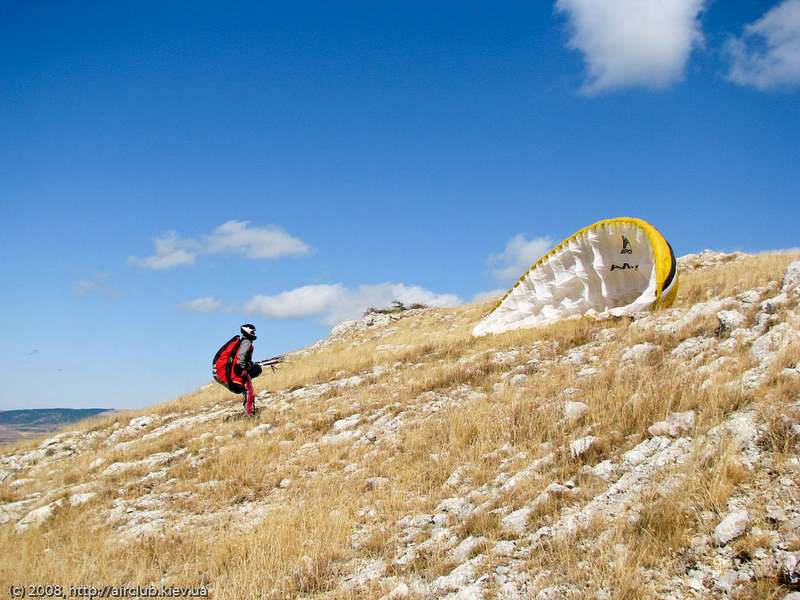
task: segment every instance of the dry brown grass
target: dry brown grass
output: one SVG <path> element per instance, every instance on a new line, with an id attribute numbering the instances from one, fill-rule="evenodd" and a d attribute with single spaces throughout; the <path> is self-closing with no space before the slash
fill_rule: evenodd
<path id="1" fill-rule="evenodd" d="M 724 513 L 727 509 L 727 501 L 738 485 L 749 480 L 752 476 L 751 472 L 741 464 L 739 457 L 739 447 L 737 443 L 731 440 L 724 440 L 718 449 L 709 449 L 705 456 L 699 455 L 684 468 L 684 484 L 675 493 L 693 504 L 696 511 L 710 510 L 718 514 Z"/>
<path id="2" fill-rule="evenodd" d="M 789 263 L 800 258 L 800 253 L 793 252 L 780 254 L 762 254 L 746 257 L 742 260 L 721 265 L 715 268 L 689 273 L 681 276 L 679 293 L 674 306 L 687 308 L 696 303 L 704 301 L 712 297 L 721 297 L 732 296 L 748 290 L 766 285 L 772 280 L 780 283 L 781 277 Z"/>
<path id="3" fill-rule="evenodd" d="M 731 595 L 734 600 L 779 600 L 785 597 L 791 590 L 783 586 L 773 577 L 761 577 L 752 582 L 747 582 L 742 585 Z"/>
<path id="4" fill-rule="evenodd" d="M 552 481 L 576 480 L 581 492 L 549 500 L 532 516 L 531 527 L 553 522 L 566 505 L 586 501 L 603 488 L 603 482 L 580 474 L 581 467 L 618 454 L 642 440 L 649 425 L 675 411 L 696 410 L 698 434 L 719 423 L 733 411 L 760 399 L 716 384 L 703 388 L 704 378 L 692 370 L 677 373 L 668 352 L 688 336 L 715 336 L 715 321 L 702 318 L 676 334 L 660 335 L 634 330 L 627 319 L 612 321 L 572 320 L 539 329 L 473 339 L 469 331 L 491 303 L 425 312 L 390 323 L 393 332 L 380 338 L 369 330 L 305 355 L 293 355 L 277 373 L 268 372 L 257 381 L 256 391 L 296 389 L 385 367 L 387 371 L 356 388 L 332 390 L 318 398 L 296 399 L 286 413 L 266 406 L 255 420 L 235 419 L 205 423 L 189 431 L 176 431 L 123 451 L 107 447 L 101 438 L 86 452 L 35 474 L 33 483 L 16 489 L 0 485 L 0 502 L 19 500 L 21 495 L 96 480 L 101 495 L 85 508 L 64 508 L 44 527 L 16 535 L 11 524 L 0 525 L 0 545 L 15 550 L 0 562 L 0 582 L 112 582 L 149 584 L 165 578 L 178 585 L 212 584 L 216 598 L 271 597 L 377 598 L 388 591 L 376 584 L 358 594 L 335 588 L 350 558 L 393 558 L 399 517 L 431 511 L 442 499 L 458 493 L 441 485 L 460 466 L 473 489 L 498 477 L 501 460 L 524 452 L 501 469 L 511 474 L 552 451 L 554 464 L 496 501 L 514 508 L 529 503 Z M 654 597 L 641 569 L 653 564 L 669 568 L 671 558 L 704 526 L 696 517 L 702 510 L 723 511 L 731 494 L 752 476 L 736 460 L 737 449 L 728 441 L 715 455 L 673 470 L 685 483 L 670 495 L 650 491 L 637 526 L 599 522 L 570 538 L 550 541 L 528 564 L 534 573 L 584 561 L 587 567 L 574 575 L 588 596 L 604 587 L 619 599 Z M 168 492 L 192 491 L 194 496 L 167 504 L 182 515 L 199 516 L 252 501 L 269 503 L 272 511 L 250 534 L 231 529 L 170 532 L 164 537 L 116 542 L 115 532 L 102 516 L 114 500 Z M 710 296 L 728 296 L 778 279 L 792 255 L 764 255 L 683 276 L 676 306 L 685 308 Z M 393 436 L 362 446 L 320 444 L 336 420 L 357 413 L 365 415 L 380 412 L 414 418 Z M 214 385 L 152 409 L 98 417 L 85 430 L 107 434 L 115 422 L 123 426 L 134 416 L 151 413 L 189 415 L 237 403 L 239 398 Z M 206 453 L 196 467 L 183 458 L 168 466 L 165 480 L 141 482 L 142 469 L 109 479 L 87 469 L 92 460 L 128 461 L 184 447 L 192 454 Z M 498 516 L 485 513 L 454 524 L 459 536 L 485 536 L 492 542 L 502 537 Z M 580 346 L 595 354 L 600 373 L 577 381 L 577 366 L 547 363 Z M 422 553 L 408 570 L 428 579 L 447 572 L 453 565 L 444 554 Z M 765 449 L 785 453 L 796 451 L 797 441 L 777 417 L 770 420 Z M 647 340 L 664 348 L 648 361 L 622 366 L 619 355 L 627 347 Z M 423 415 L 420 408 L 437 397 L 455 398 L 461 385 L 485 394 Z M 591 416 L 570 424 L 562 421 L 562 406 L 567 397 L 588 403 Z M 577 461 L 565 450 L 570 440 L 590 433 L 601 439 L 592 451 Z M 718 377 L 730 380 L 752 364 L 743 351 Z M 769 385 L 788 399 L 800 392 L 776 370 Z M 367 525 L 374 529 L 363 545 L 353 549 L 350 534 Z M 521 350 L 519 357 L 501 366 L 491 360 L 495 351 Z M 514 369 L 529 376 L 521 385 L 503 384 L 502 373 Z M 244 436 L 256 423 L 273 423 L 271 433 L 254 439 Z M 384 489 L 368 489 L 363 480 L 379 474 L 391 481 Z M 785 367 L 800 359 L 797 349 L 789 348 L 779 363 Z M 609 329 L 615 340 L 594 348 L 599 331 Z M 745 538 L 741 552 L 755 552 L 759 540 Z M 510 455 L 492 453 L 507 443 L 514 445 Z M 405 346 L 398 351 L 376 352 L 384 344 Z M 365 521 L 358 512 L 369 506 L 375 514 Z M 755 582 L 753 589 L 773 593 L 763 582 Z M 576 396 L 562 395 L 570 385 L 579 388 Z M 285 477 L 293 482 L 285 491 L 277 487 Z M 15 448 L 34 448 L 37 441 L 25 441 Z M 347 465 L 356 465 L 358 472 L 344 473 Z M 215 487 L 198 487 L 209 482 L 221 482 Z"/>
<path id="5" fill-rule="evenodd" d="M 754 557 L 756 550 L 768 548 L 771 541 L 771 537 L 767 535 L 748 535 L 735 541 L 732 546 L 737 558 L 745 561 L 750 560 Z"/>
<path id="6" fill-rule="evenodd" d="M 617 527 L 614 523 L 598 519 L 587 528 L 576 533 L 545 541 L 542 546 L 527 562 L 527 570 L 531 573 L 553 573 L 542 585 L 567 584 L 577 591 L 579 598 L 596 598 L 602 590 L 618 600 L 638 600 L 656 596 L 641 568 L 643 564 L 642 552 L 646 549 L 647 540 L 636 540 L 636 544 L 626 537 L 624 528 Z M 580 567 L 565 569 L 563 565 L 580 565 Z"/>
<path id="7" fill-rule="evenodd" d="M 761 447 L 765 450 L 783 455 L 794 453 L 800 448 L 800 435 L 794 428 L 795 423 L 781 410 L 771 407 L 764 409 L 764 415 L 767 427 L 766 433 L 760 441 Z"/>
<path id="8" fill-rule="evenodd" d="M 487 512 L 475 513 L 469 516 L 459 524 L 458 530 L 460 538 L 465 538 L 469 536 L 495 538 L 499 535 L 500 527 L 498 515 Z"/>
<path id="9" fill-rule="evenodd" d="M 637 523 L 630 529 L 628 537 L 636 541 L 637 547 L 640 543 L 651 552 L 642 553 L 640 561 L 650 567 L 663 563 L 664 559 L 678 549 L 686 546 L 690 535 L 694 517 L 690 503 L 678 494 L 660 495 L 655 490 L 651 490 L 642 497 L 642 509 Z"/>

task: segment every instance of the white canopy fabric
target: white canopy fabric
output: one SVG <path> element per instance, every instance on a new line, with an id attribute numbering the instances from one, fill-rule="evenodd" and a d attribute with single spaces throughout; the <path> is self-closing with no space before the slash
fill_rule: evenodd
<path id="1" fill-rule="evenodd" d="M 671 247 L 657 230 L 645 221 L 629 218 L 619 218 L 601 221 L 583 229 L 565 240 L 541 258 L 522 276 L 491 313 L 476 325 L 472 333 L 476 336 L 544 325 L 575 315 L 607 311 L 617 316 L 650 310 L 656 306 L 670 305 L 674 300 L 677 290 L 677 276 L 675 259 Z"/>

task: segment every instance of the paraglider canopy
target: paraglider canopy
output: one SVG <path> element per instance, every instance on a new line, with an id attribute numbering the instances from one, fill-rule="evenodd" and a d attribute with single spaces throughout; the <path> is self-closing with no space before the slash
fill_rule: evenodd
<path id="1" fill-rule="evenodd" d="M 477 336 L 548 324 L 570 316 L 607 311 L 616 316 L 646 311 L 659 306 L 671 306 L 677 293 L 677 266 L 672 248 L 658 230 L 644 220 L 624 217 L 600 221 L 582 229 L 563 241 L 535 262 L 532 266 L 503 297 L 494 310 L 476 325 L 472 334 Z"/>

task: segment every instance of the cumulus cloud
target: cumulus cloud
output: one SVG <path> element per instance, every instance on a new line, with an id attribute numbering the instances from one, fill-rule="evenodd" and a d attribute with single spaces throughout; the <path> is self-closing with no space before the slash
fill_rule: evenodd
<path id="1" fill-rule="evenodd" d="M 222 304 L 218 299 L 210 296 L 201 297 L 184 302 L 178 305 L 180 309 L 192 312 L 207 313 L 215 312 L 221 308 Z"/>
<path id="2" fill-rule="evenodd" d="M 305 242 L 292 236 L 278 226 L 268 225 L 264 227 L 251 227 L 247 221 L 238 221 L 232 220 L 224 223 L 213 230 L 211 234 L 204 236 L 204 246 L 207 253 L 212 253 L 228 252 L 240 254 L 252 259 L 269 258 L 278 258 L 284 256 L 308 254 L 311 249 Z"/>
<path id="3" fill-rule="evenodd" d="M 785 0 L 768 11 L 760 18 L 746 26 L 742 36 L 730 40 L 727 46 L 727 51 L 732 63 L 727 77 L 735 83 L 764 90 L 785 86 L 792 86 L 800 84 L 800 0 Z"/>
<path id="4" fill-rule="evenodd" d="M 458 305 L 462 302 L 458 296 L 451 294 L 439 294 L 419 286 L 411 286 L 400 283 L 364 284 L 355 288 L 349 288 L 341 284 L 324 284 L 304 286 L 272 295 L 258 295 L 252 298 L 243 305 L 244 312 L 276 319 L 296 319 L 310 317 L 316 317 L 331 326 L 344 320 L 358 318 L 367 308 L 388 306 L 392 301 L 397 300 L 406 304 L 419 303 L 437 307 Z"/>
<path id="5" fill-rule="evenodd" d="M 570 32 L 569 47 L 584 54 L 588 74 L 582 90 L 587 93 L 597 93 L 616 88 L 636 86 L 655 88 L 663 88 L 681 79 L 692 49 L 703 40 L 699 17 L 706 0 L 556 0 L 556 9 L 566 14 L 569 20 Z"/>
<path id="6" fill-rule="evenodd" d="M 491 275 L 498 281 L 511 282 L 515 280 L 528 270 L 533 263 L 553 246 L 552 240 L 548 237 L 539 237 L 528 240 L 523 234 L 517 234 L 509 240 L 504 250 L 497 254 L 490 255 L 487 261 Z"/>
<path id="7" fill-rule="evenodd" d="M 493 299 L 497 299 L 508 290 L 505 288 L 497 288 L 476 293 L 473 297 L 471 301 L 474 303 L 482 302 Z"/>
<path id="8" fill-rule="evenodd" d="M 311 249 L 305 242 L 292 236 L 280 227 L 271 225 L 261 227 L 251 226 L 249 221 L 240 221 L 230 220 L 218 226 L 209 234 L 204 235 L 197 239 L 191 238 L 180 238 L 175 231 L 170 230 L 154 239 L 154 254 L 143 258 L 132 256 L 127 260 L 133 265 L 154 270 L 164 270 L 180 266 L 193 264 L 198 256 L 224 253 L 241 255 L 253 259 L 274 259 L 286 256 L 296 256 L 310 253 Z"/>
<path id="9" fill-rule="evenodd" d="M 244 304 L 245 312 L 277 319 L 285 319 L 300 318 L 312 316 L 321 316 L 328 312 L 341 301 L 347 294 L 346 288 L 340 284 L 320 284 L 316 285 L 307 285 L 273 295 L 256 295 Z"/>
<path id="10" fill-rule="evenodd" d="M 165 270 L 175 267 L 194 263 L 197 254 L 196 243 L 190 239 L 180 239 L 175 231 L 169 230 L 162 235 L 154 239 L 155 254 L 142 258 L 132 256 L 128 259 L 130 264 L 141 267 L 156 270 Z"/>

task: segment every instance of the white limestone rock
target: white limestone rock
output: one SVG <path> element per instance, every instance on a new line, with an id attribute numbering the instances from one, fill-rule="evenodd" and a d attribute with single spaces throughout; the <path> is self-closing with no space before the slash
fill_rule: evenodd
<path id="1" fill-rule="evenodd" d="M 569 598 L 569 593 L 570 591 L 568 587 L 563 585 L 558 585 L 554 586 L 549 586 L 539 591 L 535 597 L 536 600 L 560 600 L 563 598 Z"/>
<path id="2" fill-rule="evenodd" d="M 648 428 L 648 432 L 654 436 L 664 436 L 677 437 L 681 434 L 689 431 L 694 427 L 696 414 L 692 411 L 671 413 L 666 420 L 655 423 Z"/>
<path id="3" fill-rule="evenodd" d="M 331 429 L 336 433 L 350 429 L 354 427 L 359 423 L 361 416 L 360 414 L 354 414 L 350 416 L 336 421 L 335 421 Z"/>
<path id="4" fill-rule="evenodd" d="M 484 562 L 485 558 L 483 555 L 479 555 L 474 558 L 461 564 L 452 570 L 448 575 L 439 577 L 432 582 L 431 589 L 436 593 L 440 593 L 461 590 L 474 580 L 477 568 Z"/>
<path id="5" fill-rule="evenodd" d="M 746 316 L 737 310 L 725 310 L 717 312 L 717 317 L 719 321 L 719 333 L 722 335 L 727 335 L 734 330 L 742 326 L 746 322 L 747 318 Z"/>
<path id="6" fill-rule="evenodd" d="M 581 468 L 581 472 L 595 476 L 604 481 L 610 481 L 611 477 L 616 470 L 617 466 L 613 461 L 606 459 L 595 465 L 585 465 Z"/>
<path id="7" fill-rule="evenodd" d="M 791 262 L 784 274 L 781 287 L 782 293 L 789 295 L 800 295 L 800 260 Z"/>
<path id="8" fill-rule="evenodd" d="M 80 493 L 69 496 L 68 499 L 70 506 L 74 507 L 79 506 L 86 503 L 98 495 L 96 492 L 86 492 L 84 493 Z"/>
<path id="9" fill-rule="evenodd" d="M 761 294 L 759 290 L 752 289 L 741 293 L 736 296 L 736 299 L 742 303 L 748 305 L 752 305 L 758 302 L 761 298 Z"/>
<path id="10" fill-rule="evenodd" d="M 769 505 L 766 512 L 767 518 L 772 521 L 778 523 L 782 523 L 787 520 L 787 516 L 785 511 L 781 507 L 774 505 Z"/>
<path id="11" fill-rule="evenodd" d="M 509 540 L 504 540 L 497 542 L 491 552 L 494 555 L 502 558 L 513 557 L 516 547 L 516 542 Z"/>
<path id="12" fill-rule="evenodd" d="M 336 433 L 328 433 L 320 439 L 320 442 L 324 444 L 337 444 L 354 440 L 360 437 L 363 432 L 359 429 L 354 430 L 346 430 Z"/>
<path id="13" fill-rule="evenodd" d="M 516 361 L 520 354 L 518 350 L 510 350 L 508 351 L 499 351 L 494 353 L 491 359 L 493 363 L 501 365 L 506 364 L 512 363 Z"/>
<path id="14" fill-rule="evenodd" d="M 774 327 L 754 341 L 750 350 L 750 353 L 762 366 L 772 361 L 775 353 L 783 348 L 787 339 L 795 336 L 797 334 L 787 325 L 783 323 Z"/>
<path id="15" fill-rule="evenodd" d="M 402 582 L 396 586 L 386 595 L 382 596 L 380 600 L 396 600 L 408 597 L 411 592 L 409 587 L 406 583 Z"/>
<path id="16" fill-rule="evenodd" d="M 245 437 L 254 437 L 262 435 L 270 431 L 275 426 L 270 423 L 263 423 L 265 424 L 260 424 L 246 432 Z"/>
<path id="17" fill-rule="evenodd" d="M 656 354 L 660 349 L 660 347 L 651 343 L 640 343 L 628 348 L 621 354 L 621 362 L 638 362 L 648 359 Z"/>
<path id="18" fill-rule="evenodd" d="M 782 292 L 761 302 L 759 309 L 760 313 L 757 317 L 757 323 L 762 327 L 766 320 L 770 320 L 772 319 L 771 315 L 788 306 L 791 301 L 790 297 L 786 293 Z"/>
<path id="19" fill-rule="evenodd" d="M 564 401 L 563 412 L 564 420 L 569 423 L 572 423 L 582 418 L 589 410 L 589 406 L 583 402 L 577 401 Z"/>
<path id="20" fill-rule="evenodd" d="M 369 328 L 383 327 L 389 324 L 392 320 L 390 315 L 378 313 L 369 313 L 362 318 L 357 320 L 350 320 L 341 322 L 331 329 L 330 338 L 338 338 L 359 331 L 363 331 Z"/>
<path id="21" fill-rule="evenodd" d="M 19 534 L 31 527 L 39 527 L 52 517 L 56 509 L 64 504 L 64 499 L 60 499 L 31 511 L 15 524 L 15 531 Z"/>
<path id="22" fill-rule="evenodd" d="M 374 477 L 366 478 L 365 482 L 366 488 L 370 490 L 381 488 L 388 484 L 389 480 L 388 478 L 379 476 Z"/>
<path id="23" fill-rule="evenodd" d="M 713 588 L 727 595 L 731 593 L 735 585 L 740 579 L 741 574 L 735 570 L 731 570 L 725 573 L 719 574 L 713 582 Z M 745 575 L 742 579 L 747 579 Z"/>
<path id="24" fill-rule="evenodd" d="M 462 563 L 468 560 L 472 554 L 486 543 L 487 539 L 484 537 L 468 536 L 450 552 L 450 557 L 454 562 Z"/>
<path id="25" fill-rule="evenodd" d="M 675 320 L 668 320 L 664 323 L 656 326 L 656 330 L 660 333 L 670 333 L 674 334 L 679 332 L 699 319 L 709 317 L 724 309 L 734 306 L 737 303 L 731 298 L 724 298 L 720 299 L 712 299 L 705 302 L 696 303 L 684 313 Z"/>
<path id="26" fill-rule="evenodd" d="M 18 520 L 22 514 L 26 511 L 31 504 L 35 503 L 38 496 L 34 495 L 34 497 L 17 501 L 0 504 L 0 525 L 7 523 L 13 520 Z"/>
<path id="27" fill-rule="evenodd" d="M 670 445 L 669 439 L 660 436 L 656 436 L 642 442 L 632 449 L 623 454 L 622 459 L 623 463 L 630 466 L 635 466 L 643 463 L 652 456 Z"/>
<path id="28" fill-rule="evenodd" d="M 162 452 L 153 454 L 146 458 L 141 460 L 128 462 L 115 462 L 108 466 L 102 473 L 105 476 L 113 476 L 121 474 L 134 469 L 141 468 L 152 470 L 159 466 L 164 466 L 170 463 L 187 452 L 187 448 L 182 448 L 172 452 Z"/>
<path id="29" fill-rule="evenodd" d="M 151 426 L 162 422 L 165 418 L 155 413 L 150 415 L 144 415 L 131 419 L 127 426 L 118 429 L 109 436 L 106 443 L 109 445 L 115 445 L 122 438 L 137 435 L 141 435 L 141 432 Z"/>
<path id="30" fill-rule="evenodd" d="M 670 357 L 683 361 L 689 361 L 714 346 L 716 340 L 700 336 L 694 336 L 686 339 L 679 343 L 670 353 Z"/>
<path id="31" fill-rule="evenodd" d="M 545 488 L 544 493 L 549 494 L 556 496 L 562 495 L 570 492 L 572 488 L 558 483 L 556 482 L 552 482 Z"/>
<path id="32" fill-rule="evenodd" d="M 713 536 L 714 543 L 718 546 L 723 546 L 743 535 L 748 530 L 750 521 L 749 513 L 746 509 L 728 512 L 723 520 L 717 525 L 714 531 Z"/>
<path id="33" fill-rule="evenodd" d="M 781 565 L 780 576 L 784 583 L 790 587 L 795 588 L 800 587 L 800 552 L 795 552 L 791 553 L 786 553 L 783 558 Z"/>
<path id="34" fill-rule="evenodd" d="M 504 530 L 519 535 L 525 532 L 532 509 L 529 507 L 523 507 L 505 516 L 501 521 L 501 525 Z"/>
<path id="35" fill-rule="evenodd" d="M 725 253 L 707 249 L 699 253 L 691 253 L 678 258 L 677 262 L 681 270 L 687 272 L 712 268 L 727 263 L 736 262 L 744 259 L 747 255 L 741 252 Z"/>
<path id="36" fill-rule="evenodd" d="M 517 374 L 513 376 L 512 376 L 509 381 L 510 385 L 519 385 L 523 383 L 528 380 L 528 375 L 522 374 Z"/>
<path id="37" fill-rule="evenodd" d="M 469 584 L 455 592 L 444 597 L 443 600 L 485 600 L 485 595 L 483 585 L 488 576 L 483 576 L 483 577 Z"/>
<path id="38" fill-rule="evenodd" d="M 377 580 L 382 577 L 386 569 L 386 565 L 383 560 L 377 559 L 366 562 L 361 565 L 360 569 L 351 576 L 345 579 L 341 586 L 345 589 L 356 589 L 362 587 L 371 581 Z"/>
<path id="39" fill-rule="evenodd" d="M 443 484 L 443 487 L 448 487 L 456 489 L 463 483 L 465 470 L 464 467 L 459 467 L 453 472 Z"/>
<path id="40" fill-rule="evenodd" d="M 586 453 L 599 442 L 599 438 L 593 435 L 589 435 L 572 441 L 569 446 L 571 454 L 573 458 L 578 458 Z"/>
<path id="41" fill-rule="evenodd" d="M 552 453 L 535 460 L 525 468 L 503 482 L 500 489 L 504 492 L 511 490 L 523 481 L 540 477 L 539 473 L 554 462 L 554 456 Z"/>
<path id="42" fill-rule="evenodd" d="M 450 515 L 458 519 L 462 519 L 468 516 L 474 507 L 466 498 L 454 497 L 443 500 L 437 507 L 435 512 Z"/>

